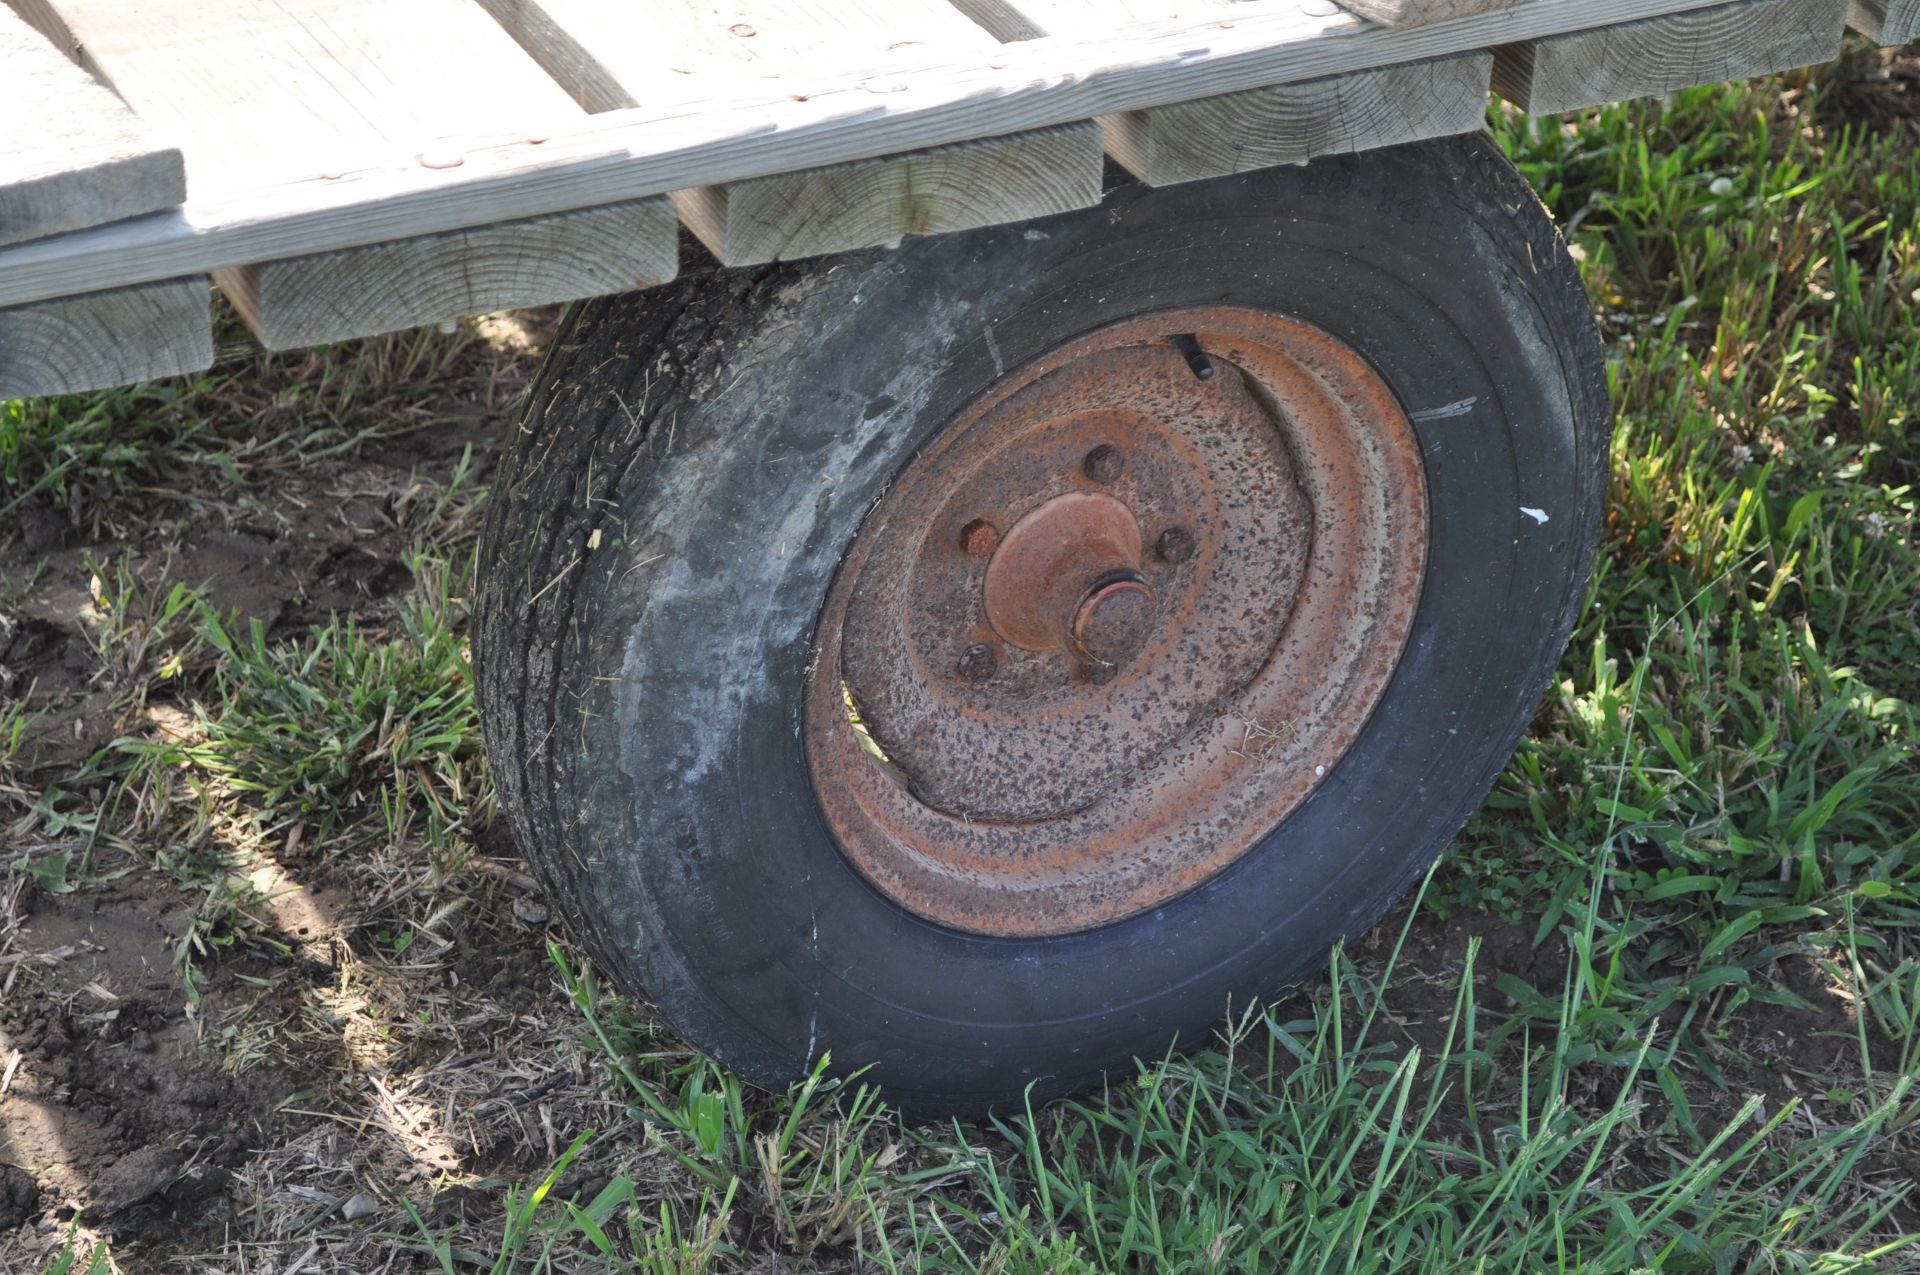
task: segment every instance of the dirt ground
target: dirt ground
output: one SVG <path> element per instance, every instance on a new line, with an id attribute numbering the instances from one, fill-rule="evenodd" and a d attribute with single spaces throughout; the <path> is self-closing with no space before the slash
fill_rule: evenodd
<path id="1" fill-rule="evenodd" d="M 399 968 L 366 969 L 353 951 L 369 905 L 327 871 L 286 902 L 276 930 L 291 952 L 246 950 L 222 961 L 192 1005 L 173 960 L 197 902 L 158 874 L 139 871 L 65 897 L 11 883 L 7 905 L 12 932 L 0 1028 L 10 1048 L 11 1083 L 0 1103 L 0 1164 L 41 1166 L 36 1176 L 8 1170 L 0 1224 L 17 1232 L 0 1254 L 47 1256 L 75 1219 L 113 1240 L 122 1265 L 220 1250 L 234 1230 L 265 1240 L 334 1216 L 362 1241 L 409 1223 L 388 1201 L 444 1174 L 478 1177 L 539 1170 L 602 1103 L 587 1075 L 569 1064 L 574 1027 L 553 987 L 543 943 L 542 912 L 527 881 L 508 867 L 491 898 L 477 899 L 457 942 Z"/>
<path id="2" fill-rule="evenodd" d="M 343 433 L 372 428 L 374 436 L 334 457 L 265 460 L 254 473 L 164 463 L 145 486 L 115 501 L 67 509 L 36 499 L 0 530 L 0 697 L 23 703 L 31 716 L 14 770 L 0 773 L 0 1149 L 0 1271 L 24 1271 L 52 1258 L 72 1228 L 111 1238 L 123 1269 L 226 1251 L 229 1256 L 295 1232 L 325 1245 L 327 1217 L 360 1243 L 410 1222 L 391 1206 L 412 1184 L 453 1174 L 474 1181 L 541 1168 L 605 1100 L 575 1056 L 576 1024 L 553 989 L 545 911 L 498 824 L 473 829 L 456 872 L 434 884 L 435 904 L 459 914 L 401 952 L 386 938 L 415 918 L 423 870 L 405 845 L 340 856 L 292 827 L 276 848 L 281 884 L 253 906 L 247 934 L 207 932 L 205 898 L 164 868 L 168 848 L 79 835 L 64 845 L 82 887 L 60 893 L 12 865 L 50 844 L 21 814 L 41 790 L 120 737 L 191 728 L 184 700 L 159 683 L 134 694 L 98 636 L 100 564 L 126 568 L 148 597 L 184 581 L 223 613 L 260 622 L 271 639 L 344 615 L 377 629 L 414 582 L 406 563 L 408 503 L 445 489 L 471 448 L 471 480 L 481 485 L 551 313 L 515 318 L 496 345 L 473 341 L 434 376 L 400 379 L 344 412 Z M 221 405 L 221 449 L 240 454 L 296 424 L 274 398 L 311 374 L 294 359 L 265 361 L 266 375 L 251 377 L 261 388 Z M 196 940 L 213 951 L 194 999 L 181 972 L 181 953 Z M 113 800 L 111 784 L 80 791 L 78 805 Z"/>

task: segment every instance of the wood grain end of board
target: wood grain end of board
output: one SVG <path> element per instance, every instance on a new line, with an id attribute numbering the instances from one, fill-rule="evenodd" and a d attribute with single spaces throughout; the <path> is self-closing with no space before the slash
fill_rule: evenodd
<path id="1" fill-rule="evenodd" d="M 746 265 L 897 245 L 908 235 L 943 233 L 1031 219 L 1097 205 L 1103 192 L 1101 131 L 1090 121 L 710 187 L 674 192 L 682 220 L 725 265 Z"/>
<path id="2" fill-rule="evenodd" d="M 213 364 L 211 289 L 204 275 L 108 290 L 0 309 L 0 399 L 86 392 L 204 370 Z"/>
<path id="3" fill-rule="evenodd" d="M 103 224 L 172 207 L 186 199 L 185 166 L 180 149 L 162 145 L 111 90 L 100 84 L 6 6 L 0 4 L 0 245 Z"/>
<path id="4" fill-rule="evenodd" d="M 1737 2 L 1508 45 L 1497 50 L 1493 84 L 1496 93 L 1530 115 L 1551 115 L 1630 99 L 1661 96 L 1698 85 L 1751 78 L 1828 61 L 1840 54 L 1849 0 L 1741 0 Z"/>
<path id="5" fill-rule="evenodd" d="M 1483 126 L 1494 56 L 1488 52 L 1475 52 L 1226 95 L 1102 118 L 1108 150 L 1116 160 L 1149 185 L 1166 185 L 1209 178 L 1477 130 Z"/>
<path id="6" fill-rule="evenodd" d="M 1339 7 L 1357 16 L 1383 25 L 1397 27 L 1412 27 L 1512 6 L 1523 0 L 1338 0 Z"/>
<path id="7" fill-rule="evenodd" d="M 1920 39 L 1920 0 L 1851 0 L 1848 15 L 1849 24 L 1868 37 L 1886 46 L 1896 46 Z"/>
<path id="8" fill-rule="evenodd" d="M 216 271 L 214 278 L 263 345 L 272 350 L 295 349 L 445 321 L 497 310 L 562 302 L 656 286 L 673 278 L 678 268 L 678 225 L 668 199 L 658 196 L 594 208 Z"/>

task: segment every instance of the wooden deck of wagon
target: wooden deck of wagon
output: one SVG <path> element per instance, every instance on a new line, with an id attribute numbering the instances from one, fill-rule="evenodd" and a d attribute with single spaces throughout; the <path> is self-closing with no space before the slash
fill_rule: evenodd
<path id="1" fill-rule="evenodd" d="M 749 0 L 608 5 L 589 0 L 313 0 L 270 5 L 262 0 L 13 0 L 0 10 L 0 102 L 11 102 L 0 182 L 0 397 L 88 389 L 207 367 L 212 361 L 209 275 L 269 348 L 298 347 L 480 312 L 644 287 L 673 277 L 682 223 L 724 262 L 739 264 L 896 244 L 903 236 L 1033 218 L 1098 202 L 1103 153 L 1153 184 L 1190 180 L 1477 128 L 1490 89 L 1530 112 L 1548 113 L 1819 62 L 1836 55 L 1845 23 L 1889 44 L 1920 37 L 1920 0 L 1212 0 Z"/>

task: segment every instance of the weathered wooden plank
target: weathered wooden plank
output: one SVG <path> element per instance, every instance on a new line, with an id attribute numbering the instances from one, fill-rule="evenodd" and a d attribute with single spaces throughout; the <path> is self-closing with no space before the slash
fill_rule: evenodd
<path id="1" fill-rule="evenodd" d="M 579 110 L 470 0 L 141 0 L 34 0 L 71 35 L 82 63 L 114 88 L 148 125 L 180 141 L 195 199 L 275 181 L 297 181 L 352 167 L 409 160 L 436 145 L 505 130 L 542 131 L 579 123 Z"/>
<path id="2" fill-rule="evenodd" d="M 1081 35 L 1089 31 L 1106 32 L 1121 23 L 1180 22 L 1199 23 L 1226 20 L 1244 12 L 1242 0 L 948 0 L 957 9 L 1002 41 L 1019 41 L 1051 36 Z M 1332 17 L 1348 5 L 1337 5 L 1331 0 L 1302 0 L 1302 11 L 1321 10 L 1320 16 Z"/>
<path id="3" fill-rule="evenodd" d="M 1889 47 L 1920 39 L 1920 0 L 1852 0 L 1849 9 L 1848 19 L 1853 28 Z"/>
<path id="4" fill-rule="evenodd" d="M 1475 129 L 1483 122 L 1492 55 L 1481 52 L 1217 96 L 1099 117 L 1107 152 L 1141 179 L 1155 186 L 1201 179 Z M 970 15 L 1002 40 L 1017 41 L 1048 35 L 1085 38 L 1098 35 L 1119 18 L 1217 18 L 1233 14 L 1238 0 L 958 0 Z"/>
<path id="5" fill-rule="evenodd" d="M 521 135 L 580 124 L 585 114 L 487 15 L 465 0 L 153 0 L 131 7 L 118 0 L 40 0 L 66 28 L 88 62 L 143 114 L 182 137 L 195 198 L 277 178 L 291 183 L 386 156 L 407 164 L 459 164 L 459 140 L 489 129 L 515 129 Z M 520 220 L 490 227 L 232 266 L 214 273 L 263 343 L 275 348 L 384 331 L 515 305 L 540 304 L 670 279 L 678 229 L 663 199 Z"/>
<path id="6" fill-rule="evenodd" d="M 167 278 L 255 260 L 331 250 L 613 202 L 698 185 L 716 184 L 1088 119 L 1097 116 L 1491 47 L 1708 5 L 1692 0 L 1527 0 L 1512 7 L 1420 27 L 1386 28 L 1345 15 L 1303 14 L 1298 0 L 1241 0 L 1231 21 L 1124 24 L 1096 42 L 1054 37 L 1001 46 L 989 53 L 930 60 L 907 74 L 739 88 L 703 103 L 628 108 L 599 115 L 537 141 L 508 133 L 452 147 L 457 166 L 429 168 L 416 163 L 370 164 L 296 186 L 272 185 L 190 203 L 184 211 L 0 249 L 0 304 L 13 304 L 128 282 Z"/>
<path id="7" fill-rule="evenodd" d="M 914 152 L 880 161 L 863 161 L 677 192 L 672 196 L 684 223 L 728 266 L 829 254 L 859 247 L 895 247 L 907 234 L 929 234 L 1013 222 L 1098 204 L 1102 182 L 1100 129 L 1088 122 Z"/>
<path id="8" fill-rule="evenodd" d="M 1477 130 L 1484 126 L 1493 55 L 1481 52 L 1352 73 L 1100 118 L 1109 154 L 1147 183 L 1161 185 L 1201 179 Z"/>
<path id="9" fill-rule="evenodd" d="M 204 276 L 144 284 L 0 309 L 0 399 L 83 392 L 203 370 L 214 362 L 209 285 Z"/>
<path id="10" fill-rule="evenodd" d="M 1416 26 L 1485 12 L 1523 2 L 1523 0 L 1338 0 L 1341 7 L 1359 16 L 1388 26 Z"/>
<path id="11" fill-rule="evenodd" d="M 482 0 L 532 55 L 590 111 L 607 111 L 670 100 L 726 77 L 778 85 L 840 70 L 870 75 L 907 65 L 912 58 L 996 47 L 987 33 L 943 0 L 846 0 L 830 5 L 791 0 L 716 5 L 698 0 L 667 0 L 641 9 L 586 0 Z M 678 191 L 673 196 L 685 223 L 725 265 L 742 265 L 895 244 L 905 237 L 1029 219 L 1094 205 L 1101 194 L 1100 140 L 1094 127 L 1085 124 L 972 140 L 891 156 Z"/>
<path id="12" fill-rule="evenodd" d="M 176 206 L 187 197 L 181 151 L 160 143 L 109 89 L 102 86 L 4 5 L 0 5 L 0 245 L 100 224 Z"/>
<path id="13" fill-rule="evenodd" d="M 215 279 L 268 349 L 298 348 L 451 319 L 495 309 L 568 301 L 653 286 L 673 278 L 677 269 L 677 220 L 668 199 L 658 196 L 590 210 L 456 231 L 216 272 Z M 367 296 L 384 298 L 378 310 L 367 307 Z"/>
<path id="14" fill-rule="evenodd" d="M 1830 60 L 1839 54 L 1848 0 L 1740 0 L 1736 3 L 1507 45 L 1497 50 L 1494 90 L 1530 114 L 1554 114 L 1632 98 L 1659 96 L 1697 85 L 1753 77 Z"/>
<path id="15" fill-rule="evenodd" d="M 1099 117 L 1108 153 L 1149 185 L 1173 184 L 1482 128 L 1492 63 L 1490 52 L 1476 52 L 1195 100 Z M 1231 15 L 1239 6 L 1237 0 L 964 0 L 966 11 L 999 39 L 1014 41 L 1050 36 L 1092 38 L 1109 29 L 1116 18 L 1158 15 L 1197 18 Z"/>
<path id="16" fill-rule="evenodd" d="M 1092 29 L 1090 22 L 1114 23 L 1165 20 L 1203 21 L 1229 18 L 1242 7 L 1242 0 L 951 0 L 954 6 L 1006 41 Z M 1328 16 L 1339 10 L 1384 26 L 1412 27 L 1507 7 L 1525 0 L 1299 0 L 1303 12 Z M 1024 34 L 1010 34 L 1024 24 L 1028 27 Z"/>
<path id="17" fill-rule="evenodd" d="M 645 4 L 608 4 L 600 0 L 478 0 L 504 28 L 591 112 L 638 104 L 683 102 L 712 96 L 712 81 L 755 82 L 771 87 L 825 77 L 865 77 L 993 46 L 981 30 L 944 0 L 838 0 L 833 5 L 804 0 L 652 0 Z M 599 85 L 580 83 L 589 62 L 599 65 Z M 549 64 L 550 46 L 570 43 L 559 66 Z"/>

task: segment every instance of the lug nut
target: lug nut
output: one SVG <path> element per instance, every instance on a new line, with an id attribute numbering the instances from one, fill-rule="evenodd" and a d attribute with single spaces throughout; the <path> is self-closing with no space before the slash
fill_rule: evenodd
<path id="1" fill-rule="evenodd" d="M 1171 342 L 1177 351 L 1183 356 L 1195 378 L 1204 381 L 1213 378 L 1215 369 L 1208 355 L 1204 352 L 1193 334 L 1178 334 L 1171 337 Z"/>
<path id="2" fill-rule="evenodd" d="M 975 684 L 981 684 L 991 679 L 997 670 L 998 658 L 992 647 L 986 644 L 977 643 L 967 647 L 960 657 L 959 672 L 968 681 Z"/>
<path id="3" fill-rule="evenodd" d="M 1124 468 L 1124 457 L 1118 448 L 1109 444 L 1101 444 L 1088 452 L 1083 462 L 1083 470 L 1090 479 L 1103 484 L 1110 484 L 1117 480 Z"/>
<path id="4" fill-rule="evenodd" d="M 998 545 L 1001 537 L 998 528 L 987 518 L 974 518 L 961 529 L 960 543 L 964 552 L 973 557 L 980 558 L 989 556 Z"/>
<path id="5" fill-rule="evenodd" d="M 1172 564 L 1182 563 L 1191 558 L 1196 548 L 1192 534 L 1186 528 L 1176 526 L 1163 531 L 1156 541 L 1155 548 L 1156 555 L 1163 561 Z"/>

